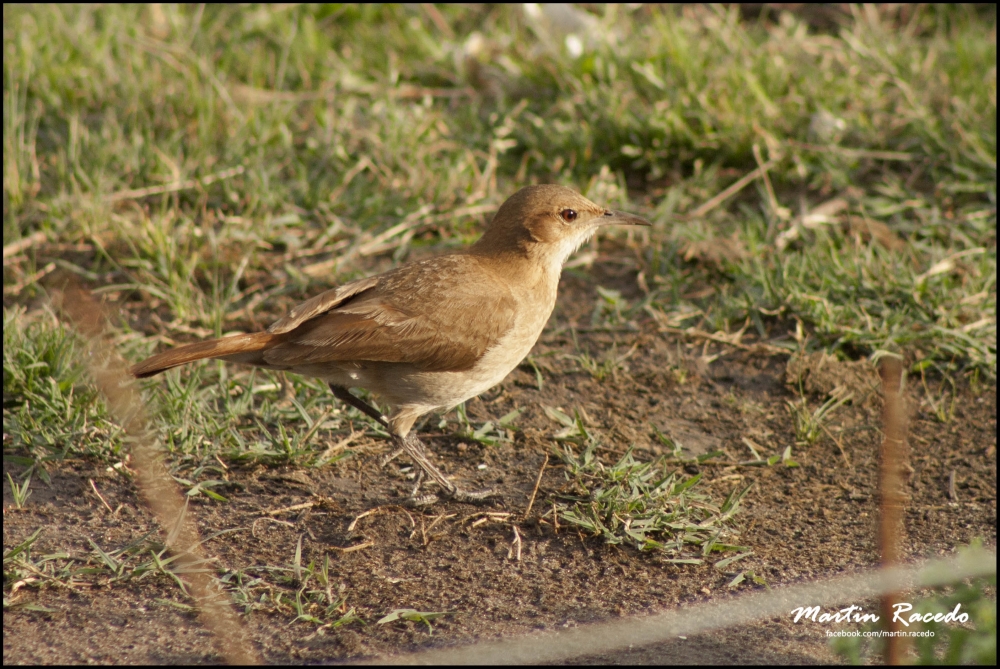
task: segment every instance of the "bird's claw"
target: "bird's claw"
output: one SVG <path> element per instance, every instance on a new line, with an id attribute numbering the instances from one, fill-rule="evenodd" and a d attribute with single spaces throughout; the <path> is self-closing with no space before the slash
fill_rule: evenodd
<path id="1" fill-rule="evenodd" d="M 465 491 L 457 488 L 451 493 L 450 498 L 460 502 L 478 504 L 483 503 L 492 498 L 500 498 L 500 493 L 492 489 L 487 489 L 476 491 Z"/>
<path id="2" fill-rule="evenodd" d="M 440 501 L 452 500 L 463 503 L 480 504 L 486 503 L 488 500 L 501 497 L 500 493 L 492 489 L 488 489 L 476 491 L 468 491 L 455 487 L 451 490 L 446 490 L 439 494 L 430 493 L 422 495 L 417 495 L 417 485 L 405 502 L 406 506 L 417 508 L 430 506 Z"/>
<path id="3" fill-rule="evenodd" d="M 387 467 L 386 466 L 402 454 L 406 452 L 404 448 L 397 448 L 392 452 L 383 457 L 380 461 L 379 466 L 382 468 Z"/>

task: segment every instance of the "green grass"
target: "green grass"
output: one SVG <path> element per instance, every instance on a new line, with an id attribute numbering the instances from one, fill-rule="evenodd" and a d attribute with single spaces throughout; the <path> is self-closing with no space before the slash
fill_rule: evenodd
<path id="1" fill-rule="evenodd" d="M 733 517 L 739 510 L 741 500 L 751 488 L 733 490 L 720 506 L 697 486 L 703 475 L 684 476 L 677 467 L 679 448 L 675 448 L 672 456 L 664 456 L 651 461 L 640 461 L 633 456 L 631 448 L 613 464 L 606 464 L 598 454 L 603 438 L 598 432 L 588 429 L 578 410 L 572 418 L 560 409 L 543 406 L 544 412 L 554 422 L 564 427 L 552 436 L 564 445 L 558 455 L 564 463 L 567 483 L 543 516 L 558 529 L 559 525 L 574 527 L 590 536 L 602 538 L 606 543 L 630 545 L 640 550 L 660 552 L 668 562 L 700 564 L 715 551 L 737 550 L 743 548 L 725 542 L 735 534 L 732 528 Z M 722 451 L 715 451 L 698 458 L 698 462 L 721 455 Z M 716 563 L 721 570 L 734 560 L 726 558 Z M 667 437 L 660 435 L 666 445 Z"/>
<path id="2" fill-rule="evenodd" d="M 46 309 L 28 313 L 16 306 L 5 311 L 3 332 L 4 354 L 3 380 L 4 452 L 17 453 L 26 465 L 42 464 L 38 472 L 45 477 L 44 463 L 69 457 L 89 456 L 101 459 L 118 457 L 121 447 L 120 428 L 113 424 L 96 390 L 83 382 L 85 348 L 71 330 L 59 326 L 54 315 Z"/>
<path id="3" fill-rule="evenodd" d="M 411 608 L 404 609 L 395 609 L 388 614 L 377 621 L 376 624 L 385 624 L 398 621 L 421 622 L 427 626 L 428 635 L 432 634 L 433 630 L 431 625 L 431 621 L 437 618 L 450 614 L 452 612 L 421 612 Z"/>
<path id="4" fill-rule="evenodd" d="M 630 450 L 613 465 L 605 465 L 597 455 L 598 440 L 587 433 L 581 423 L 579 428 L 586 438 L 579 456 L 567 445 L 561 455 L 567 467 L 566 474 L 572 485 L 572 491 L 558 495 L 562 498 L 547 515 L 551 522 L 579 528 L 591 536 L 601 537 L 606 543 L 631 545 L 639 549 L 662 552 L 672 562 L 698 564 L 714 551 L 739 550 L 741 546 L 729 545 L 725 540 L 734 535 L 731 529 L 732 517 L 738 512 L 740 500 L 750 489 L 735 490 L 718 506 L 696 487 L 702 475 L 684 476 L 671 469 L 665 457 L 653 462 L 636 461 Z"/>
<path id="5" fill-rule="evenodd" d="M 159 344 L 262 327 L 298 299 L 372 269 L 471 241 L 496 206 L 519 186 L 534 182 L 564 182 L 614 207 L 633 209 L 655 222 L 647 237 L 631 240 L 650 294 L 631 305 L 611 290 L 598 296 L 594 325 L 626 326 L 652 308 L 686 327 L 731 333 L 749 323 L 748 334 L 788 347 L 787 332 L 801 321 L 808 346 L 851 358 L 901 351 L 916 372 L 993 385 L 996 366 L 996 10 L 949 7 L 852 9 L 833 29 L 815 29 L 793 14 L 741 18 L 735 9 L 697 6 L 579 9 L 588 29 L 575 56 L 561 28 L 514 6 L 289 6 L 4 6 L 4 245 L 43 232 L 45 238 L 4 261 L 4 452 L 31 464 L 73 455 L 120 460 L 121 439 L 98 398 L 80 378 L 80 347 L 61 320 L 42 309 L 52 287 L 69 274 L 102 293 L 120 316 L 116 341 L 129 359 L 140 359 Z M 318 465 L 323 459 L 318 437 L 368 423 L 351 410 L 326 415 L 330 398 L 320 383 L 291 377 L 296 402 L 282 399 L 280 378 L 208 363 L 168 374 L 147 386 L 159 432 L 173 454 L 174 473 L 193 482 L 217 480 L 216 457 Z M 710 210 L 700 207 L 760 163 L 768 174 Z M 613 375 L 621 359 L 589 354 L 580 364 L 596 376 Z M 842 199 L 825 217 L 810 215 L 819 204 Z M 608 232 L 618 245 L 630 243 L 626 232 Z"/>
<path id="6" fill-rule="evenodd" d="M 815 410 L 810 411 L 808 400 L 804 394 L 800 394 L 799 399 L 794 402 L 786 400 L 786 406 L 793 420 L 797 446 L 811 446 L 821 439 L 828 423 L 836 411 L 842 406 L 853 399 L 853 394 L 848 394 L 838 397 L 831 397 Z"/>
<path id="7" fill-rule="evenodd" d="M 284 399 L 276 374 L 254 372 L 231 378 L 225 365 L 216 365 L 194 368 L 189 375 L 167 374 L 164 384 L 150 384 L 150 405 L 156 408 L 156 428 L 171 456 L 173 474 L 193 479 L 223 472 L 217 454 L 232 461 L 257 461 L 274 464 L 289 462 L 305 466 L 325 464 L 352 454 L 344 450 L 327 459 L 309 443 L 317 431 L 347 431 L 349 421 L 364 427 L 366 422 L 355 409 L 331 408 L 324 386 L 315 380 L 296 378 L 287 380 L 295 390 L 295 398 Z M 119 461 L 122 456 L 123 436 L 120 428 L 112 422 L 98 393 L 83 381 L 85 348 L 71 330 L 58 324 L 49 310 L 27 316 L 16 308 L 5 314 L 4 341 L 4 399 L 5 457 L 30 467 L 24 478 L 29 479 L 36 468 L 44 478 L 47 463 L 76 456 Z M 189 494 L 209 494 L 218 481 L 212 478 L 197 484 L 188 480 Z M 302 424 L 303 430 L 286 430 L 285 423 Z M 127 351 L 136 340 L 121 342 Z"/>
<path id="8" fill-rule="evenodd" d="M 53 612 L 21 598 L 21 588 L 38 589 L 52 587 L 76 591 L 80 588 L 90 588 L 99 582 L 107 584 L 153 578 L 159 578 L 189 598 L 183 570 L 175 570 L 177 555 L 169 556 L 167 548 L 148 533 L 121 547 L 103 547 L 87 536 L 91 551 L 61 551 L 40 555 L 32 549 L 44 530 L 39 529 L 5 552 L 3 557 L 4 579 L 4 610 L 17 608 Z M 219 573 L 219 582 L 245 612 L 273 613 L 292 618 L 291 622 L 301 622 L 314 625 L 317 633 L 354 623 L 365 623 L 353 607 L 348 607 L 343 585 L 335 588 L 330 576 L 330 557 L 324 553 L 322 562 L 313 561 L 302 565 L 301 540 L 290 564 L 275 566 L 253 566 L 240 570 L 229 570 Z M 194 607 L 169 599 L 157 599 L 157 603 L 190 611 Z M 206 543 L 221 535 L 233 532 L 248 532 L 248 527 L 216 532 L 205 539 Z"/>

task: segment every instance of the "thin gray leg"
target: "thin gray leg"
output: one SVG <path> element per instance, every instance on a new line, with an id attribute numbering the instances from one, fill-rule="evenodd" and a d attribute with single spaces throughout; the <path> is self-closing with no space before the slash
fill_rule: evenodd
<path id="1" fill-rule="evenodd" d="M 386 466 L 395 459 L 404 453 L 405 453 L 405 449 L 401 448 L 396 448 L 389 454 L 383 457 L 380 461 L 380 467 L 384 467 Z"/>
<path id="2" fill-rule="evenodd" d="M 337 398 L 364 413 L 388 429 L 388 419 L 373 407 L 351 393 L 348 388 L 330 383 L 329 385 L 333 393 Z"/>
<path id="3" fill-rule="evenodd" d="M 382 464 L 385 465 L 401 451 L 406 453 L 428 476 L 444 489 L 445 497 L 462 502 L 481 502 L 499 494 L 491 490 L 468 492 L 459 488 L 445 477 L 443 473 L 431 462 L 423 445 L 417 437 L 411 434 L 406 437 L 391 436 L 398 449 Z M 389 430 L 388 419 L 376 409 L 351 393 L 348 388 L 331 383 L 330 387 L 335 397 L 364 413 Z M 432 504 L 439 499 L 437 495 L 431 494 L 417 497 L 416 493 L 422 478 L 422 473 L 410 499 L 412 505 L 421 506 Z"/>
<path id="4" fill-rule="evenodd" d="M 431 462 L 423 445 L 420 440 L 411 434 L 404 438 L 394 436 L 394 440 L 398 443 L 418 466 L 432 479 L 444 489 L 445 497 L 462 502 L 479 503 L 493 497 L 498 497 L 499 493 L 489 489 L 480 491 L 470 492 L 463 490 L 447 479 L 443 473 Z M 439 500 L 438 495 L 431 494 L 418 497 L 412 495 L 410 503 L 415 506 L 423 506 L 432 504 Z"/>

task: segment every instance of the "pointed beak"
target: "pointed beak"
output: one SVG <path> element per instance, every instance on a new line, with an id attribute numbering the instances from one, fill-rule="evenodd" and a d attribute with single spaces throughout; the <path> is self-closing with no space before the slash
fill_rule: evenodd
<path id="1" fill-rule="evenodd" d="M 597 221 L 599 225 L 626 225 L 651 226 L 651 223 L 640 217 L 629 213 L 612 211 L 608 210 Z"/>

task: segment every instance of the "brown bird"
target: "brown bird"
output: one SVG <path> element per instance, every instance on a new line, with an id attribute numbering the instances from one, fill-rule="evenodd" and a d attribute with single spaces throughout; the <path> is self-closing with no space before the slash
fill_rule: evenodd
<path id="1" fill-rule="evenodd" d="M 607 210 L 562 185 L 537 185 L 521 189 L 503 203 L 480 239 L 468 248 L 416 262 L 323 292 L 299 305 L 263 332 L 239 335 L 181 346 L 152 356 L 130 369 L 137 378 L 147 377 L 196 360 L 212 358 L 321 378 L 329 384 L 335 396 L 385 425 L 398 449 L 408 454 L 449 496 L 460 501 L 477 501 L 493 495 L 492 491 L 466 492 L 450 481 L 432 464 L 419 440 L 409 432 L 417 418 L 431 411 L 451 408 L 500 383 L 531 351 L 554 308 L 562 266 L 569 256 L 602 225 L 651 225 L 639 216 Z M 354 386 L 372 391 L 394 408 L 388 418 L 347 390 Z M 437 499 L 434 495 L 419 499 L 426 504 Z"/>

